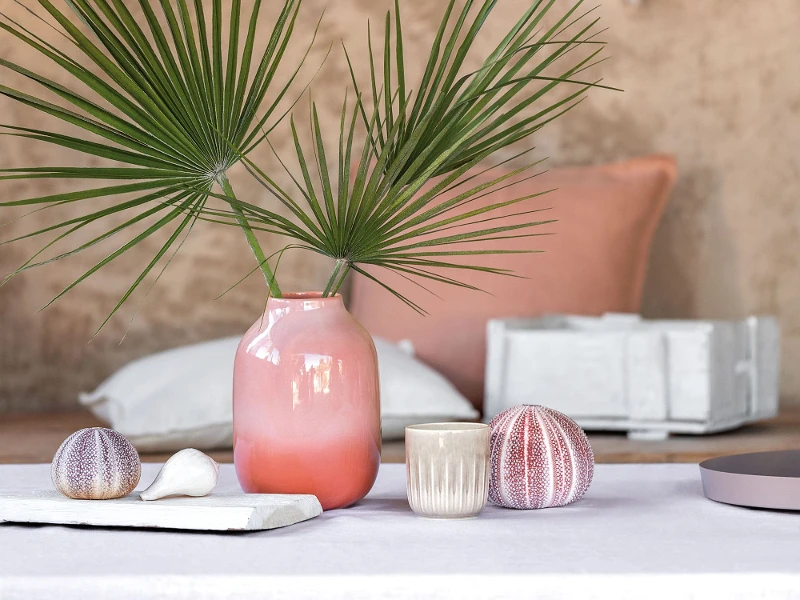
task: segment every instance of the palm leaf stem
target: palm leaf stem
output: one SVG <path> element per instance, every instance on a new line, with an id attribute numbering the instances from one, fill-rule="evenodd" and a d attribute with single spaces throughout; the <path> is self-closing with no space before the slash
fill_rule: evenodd
<path id="1" fill-rule="evenodd" d="M 338 279 L 334 285 L 330 293 L 331 296 L 335 296 L 338 292 L 341 286 L 344 282 L 351 268 L 351 264 L 348 260 L 344 265 L 341 271 Z"/>
<path id="2" fill-rule="evenodd" d="M 323 292 L 323 297 L 334 296 L 343 282 L 350 268 L 350 262 L 346 259 L 340 258 L 336 260 L 334 268 Z"/>
<path id="3" fill-rule="evenodd" d="M 272 296 L 278 298 L 282 297 L 281 291 L 277 281 L 267 261 L 265 254 L 242 209 L 237 203 L 229 203 L 237 218 L 239 225 L 246 238 L 263 274 Z M 220 173 L 217 178 L 218 183 L 226 194 L 232 198 L 236 198 L 234 191 L 225 173 Z"/>

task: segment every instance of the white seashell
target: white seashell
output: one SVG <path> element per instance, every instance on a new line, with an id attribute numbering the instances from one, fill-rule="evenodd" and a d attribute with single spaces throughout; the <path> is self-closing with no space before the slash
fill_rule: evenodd
<path id="1" fill-rule="evenodd" d="M 141 471 L 141 463 L 138 453 L 131 443 L 122 435 L 114 430 L 98 427 L 81 429 L 69 436 L 58 449 L 51 464 L 51 478 L 56 489 L 67 497 L 78 499 L 92 499 L 97 500 L 119 498 L 131 493 L 139 482 Z"/>
<path id="2" fill-rule="evenodd" d="M 210 457 L 196 449 L 189 448 L 179 451 L 167 460 L 154 481 L 146 490 L 140 493 L 140 498 L 146 501 L 155 500 L 170 496 L 204 496 L 210 493 L 216 485 L 218 476 L 219 464 Z"/>

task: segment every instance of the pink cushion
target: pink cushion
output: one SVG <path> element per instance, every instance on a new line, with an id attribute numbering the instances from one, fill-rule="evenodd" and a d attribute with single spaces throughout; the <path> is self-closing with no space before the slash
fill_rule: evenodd
<path id="1" fill-rule="evenodd" d="M 555 188 L 559 189 L 536 199 L 502 209 L 509 214 L 533 208 L 549 208 L 553 210 L 510 219 L 544 220 L 557 219 L 556 223 L 531 229 L 529 233 L 554 233 L 548 236 L 513 239 L 490 243 L 453 245 L 450 249 L 506 248 L 542 250 L 546 253 L 471 257 L 472 262 L 509 269 L 526 279 L 460 270 L 442 271 L 447 275 L 485 290 L 488 294 L 421 279 L 417 280 L 442 299 L 435 297 L 413 283 L 386 270 L 372 267 L 368 271 L 424 308 L 430 315 L 421 316 L 371 280 L 356 274 L 351 291 L 350 311 L 373 334 L 393 340 L 411 339 L 419 357 L 450 379 L 476 406 L 481 407 L 484 386 L 485 336 L 487 319 L 500 317 L 531 316 L 555 312 L 596 315 L 606 312 L 638 312 L 652 238 L 677 175 L 675 163 L 672 157 L 658 155 L 607 165 L 556 169 L 466 205 L 465 210 Z"/>

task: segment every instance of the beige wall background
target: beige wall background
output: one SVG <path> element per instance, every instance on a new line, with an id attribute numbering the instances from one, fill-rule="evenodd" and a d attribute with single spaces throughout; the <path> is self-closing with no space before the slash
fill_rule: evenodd
<path id="1" fill-rule="evenodd" d="M 678 184 L 654 243 L 643 308 L 647 317 L 734 318 L 753 313 L 777 314 L 783 330 L 782 390 L 785 402 L 800 402 L 800 372 L 793 367 L 800 357 L 800 197 L 800 76 L 800 4 L 795 0 L 606 0 L 600 10 L 613 59 L 602 67 L 605 80 L 626 90 L 622 93 L 596 93 L 564 119 L 549 126 L 534 140 L 540 156 L 551 156 L 550 165 L 598 163 L 653 152 L 670 152 L 678 157 L 680 173 Z M 113 248 L 111 244 L 17 277 L 0 290 L 0 412 L 74 407 L 79 390 L 91 389 L 112 371 L 136 357 L 171 346 L 242 332 L 258 315 L 264 302 L 264 284 L 256 275 L 219 300 L 214 299 L 252 268 L 252 258 L 239 231 L 200 224 L 132 320 L 141 296 L 129 305 L 93 340 L 94 331 L 158 247 L 158 239 L 147 242 L 40 314 L 37 309 Z M 385 0 L 306 0 L 298 32 L 310 32 L 323 6 L 328 10 L 311 61 L 319 61 L 330 42 L 342 38 L 354 49 L 362 46 L 367 17 L 379 24 L 390 3 Z M 402 4 L 409 65 L 422 67 L 423 53 L 415 54 L 433 38 L 443 5 L 425 0 L 405 0 Z M 82 159 L 40 144 L 6 137 L 0 139 L 0 166 L 79 164 Z M 322 258 L 294 252 L 285 256 L 279 271 L 284 289 L 316 288 L 323 284 L 330 266 Z M 347 70 L 336 52 L 312 86 L 328 127 L 337 127 L 342 87 Z M 528 3 L 500 0 L 479 47 L 486 52 Z M 56 208 L 0 227 L 1 240 L 71 215 L 69 208 Z M 40 247 L 36 241 L 0 246 L 0 274 L 10 272 Z M 2 198 L 19 198 L 67 189 L 65 184 L 4 182 L 0 187 Z M 0 122 L 30 125 L 35 114 L 0 97 Z M 34 54 L 0 34 L 0 57 L 30 65 Z M 244 173 L 231 174 L 239 195 L 268 203 L 265 193 Z M 56 69 L 37 60 L 36 67 L 62 83 L 69 83 Z M 13 0 L 0 0 L 2 13 L 21 14 Z M 2 71 L 0 82 L 33 89 Z M 2 210 L 0 223 L 21 215 L 22 211 Z M 34 126 L 61 127 L 39 119 Z M 273 239 L 265 245 L 276 250 L 281 245 Z M 301 52 L 300 35 L 293 55 Z M 265 153 L 259 159 L 273 167 Z"/>

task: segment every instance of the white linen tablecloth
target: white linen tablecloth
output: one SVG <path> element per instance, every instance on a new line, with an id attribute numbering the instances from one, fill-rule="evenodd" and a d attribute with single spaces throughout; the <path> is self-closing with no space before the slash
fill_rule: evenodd
<path id="1" fill-rule="evenodd" d="M 404 465 L 382 465 L 376 485 L 367 498 L 352 508 L 327 512 L 313 520 L 279 530 L 249 533 L 204 533 L 6 524 L 0 525 L 0 598 L 4 600 L 31 599 L 227 598 L 356 599 L 433 598 L 637 598 L 800 598 L 800 514 L 754 510 L 714 503 L 703 498 L 697 465 L 598 465 L 592 486 L 583 500 L 563 508 L 521 512 L 489 505 L 477 519 L 459 521 L 427 520 L 412 514 L 406 501 Z M 49 465 L 0 465 L 0 489 L 50 489 Z M 239 489 L 232 466 L 223 464 L 218 491 Z M 152 480 L 160 465 L 143 465 L 142 488 Z"/>

